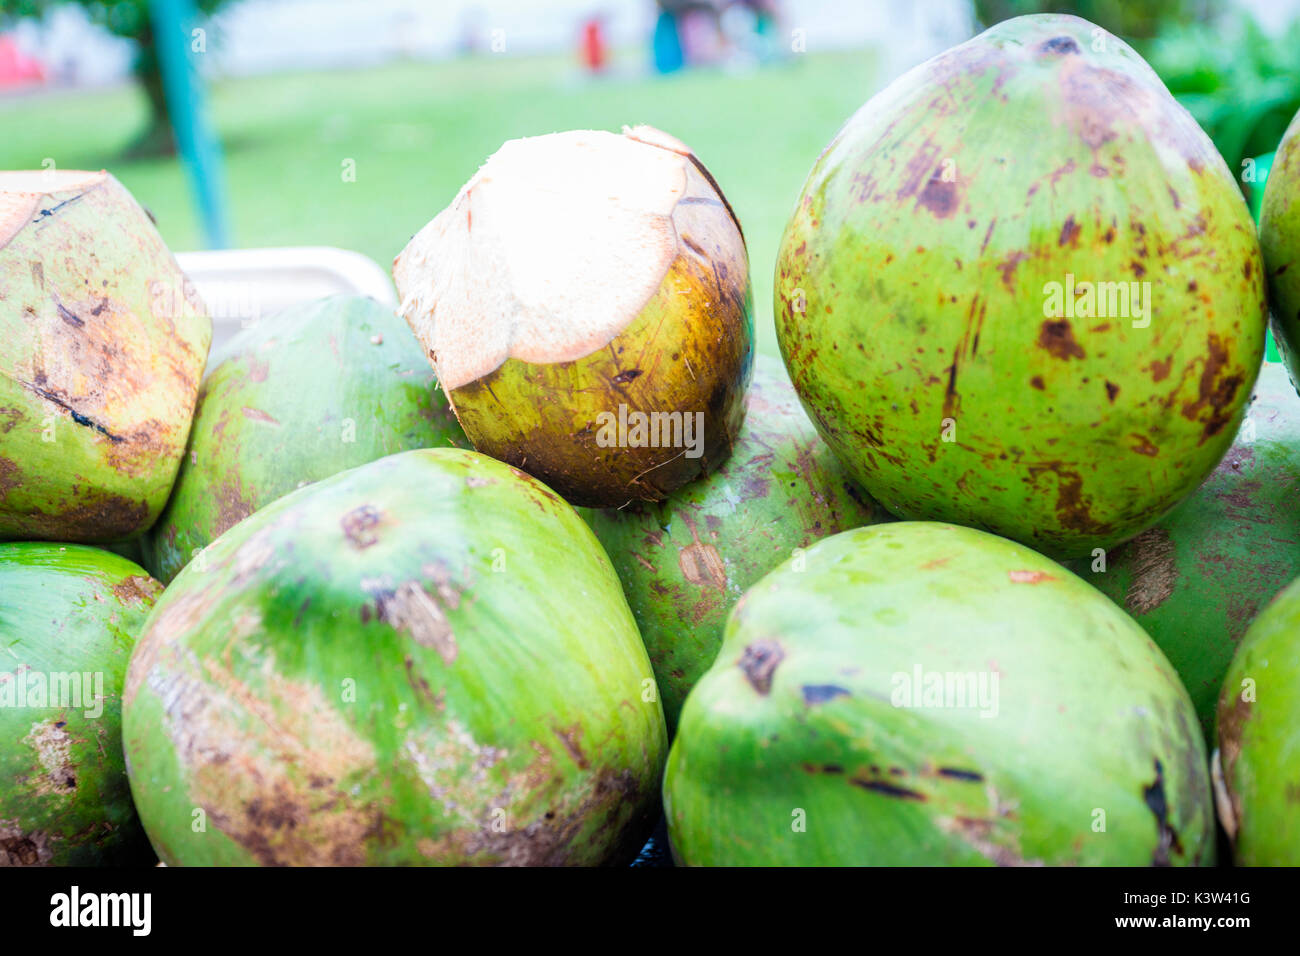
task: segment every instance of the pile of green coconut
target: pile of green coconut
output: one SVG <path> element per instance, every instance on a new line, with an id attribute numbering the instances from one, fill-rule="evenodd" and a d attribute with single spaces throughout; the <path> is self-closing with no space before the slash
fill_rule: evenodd
<path id="1" fill-rule="evenodd" d="M 1011 20 L 913 69 L 862 106 L 814 162 L 775 261 L 777 357 L 756 354 L 749 263 L 741 224 L 718 182 L 688 146 L 656 128 L 564 132 L 506 142 L 395 259 L 398 312 L 365 298 L 333 297 L 252 325 L 210 358 L 211 320 L 142 208 L 107 172 L 0 172 L 0 649 L 0 864 L 626 865 L 662 820 L 679 865 L 1201 865 L 1235 863 L 1300 865 L 1300 511 L 1291 499 L 1300 469 L 1300 121 L 1291 125 L 1267 184 L 1259 230 L 1213 144 L 1129 46 L 1082 20 L 1041 15 Z M 1263 362 L 1270 309 L 1285 365 Z"/>

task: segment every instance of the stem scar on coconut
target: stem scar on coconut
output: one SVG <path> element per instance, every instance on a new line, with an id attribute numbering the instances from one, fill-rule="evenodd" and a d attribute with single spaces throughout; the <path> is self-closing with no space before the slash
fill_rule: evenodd
<path id="1" fill-rule="evenodd" d="M 752 299 L 746 250 L 739 222 L 712 176 L 685 145 L 659 130 L 641 126 L 618 133 L 573 131 L 508 141 L 476 173 L 448 206 L 415 236 L 394 262 L 393 274 L 401 300 L 399 310 L 423 345 L 461 425 L 477 450 L 526 470 L 578 505 L 615 508 L 636 500 L 658 500 L 727 460 L 742 422 L 753 353 Z"/>

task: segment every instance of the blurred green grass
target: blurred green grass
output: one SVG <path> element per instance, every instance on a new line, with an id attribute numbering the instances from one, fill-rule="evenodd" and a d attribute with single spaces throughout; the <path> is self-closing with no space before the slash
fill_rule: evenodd
<path id="1" fill-rule="evenodd" d="M 878 87 L 877 59 L 869 50 L 793 57 L 790 62 L 751 72 L 697 71 L 651 78 L 616 60 L 618 74 L 597 80 L 582 77 L 569 58 L 487 56 L 434 63 L 400 63 L 362 71 L 306 73 L 220 80 L 209 91 L 214 123 L 223 142 L 234 243 L 241 247 L 323 244 L 361 251 L 386 267 L 414 233 L 447 204 L 487 156 L 507 139 L 573 128 L 617 129 L 643 122 L 662 128 L 690 144 L 724 189 L 742 223 L 749 249 L 760 349 L 776 353 L 772 316 L 772 273 L 781 233 L 812 163 L 839 127 Z M 48 94 L 0 101 L 0 168 L 39 168 L 50 158 L 61 168 L 109 168 L 155 216 L 165 239 L 175 251 L 201 248 L 200 233 L 184 172 L 176 160 L 125 161 L 119 157 L 145 121 L 145 99 L 132 87 L 97 92 Z M 344 163 L 355 162 L 355 182 L 344 181 Z"/>

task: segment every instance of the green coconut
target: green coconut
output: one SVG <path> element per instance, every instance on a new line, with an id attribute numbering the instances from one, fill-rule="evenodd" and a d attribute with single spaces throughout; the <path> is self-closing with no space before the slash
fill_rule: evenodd
<path id="1" fill-rule="evenodd" d="M 51 171 L 0 172 L 0 356 L 0 539 L 107 542 L 140 534 L 154 522 L 166 502 L 182 456 L 211 336 L 211 321 L 148 216 L 123 187 L 107 172 Z"/>
<path id="2" fill-rule="evenodd" d="M 1241 866 L 1300 866 L 1300 730 L 1300 582 L 1293 582 L 1268 605 L 1247 631 L 1226 675 L 1217 713 L 1218 750 L 1214 754 L 1215 789 L 1220 820 L 1232 841 L 1234 861 Z"/>
<path id="3" fill-rule="evenodd" d="M 1122 41 L 1080 18 L 1042 15 L 1011 19 L 917 67 L 875 96 L 850 119 L 815 164 L 781 243 L 775 279 L 778 341 L 797 391 L 825 440 L 872 497 L 899 517 L 937 519 L 983 528 L 1065 558 L 1116 545 L 1155 523 L 1215 468 L 1240 424 L 1264 351 L 1266 310 L 1260 251 L 1241 191 L 1209 139 L 1144 62 Z"/>
<path id="4" fill-rule="evenodd" d="M 559 496 L 517 469 L 467 450 L 408 451 L 341 473 L 284 497 L 228 531 L 176 577 L 151 615 L 131 661 L 124 701 L 124 734 L 132 791 L 152 844 L 167 865 L 597 864 L 632 861 L 654 823 L 667 736 L 651 668 L 614 570 L 589 528 Z"/>
<path id="5" fill-rule="evenodd" d="M 1084 581 L 1027 547 L 972 529 L 945 524 L 901 522 L 851 530 L 825 539 L 806 551 L 802 568 L 788 561 L 749 590 L 732 613 L 717 660 L 686 700 L 668 762 L 663 796 L 674 855 L 687 865 L 1122 865 L 1211 863 L 1215 836 L 1205 750 L 1192 705 L 1169 662 L 1136 623 Z"/>
<path id="6" fill-rule="evenodd" d="M 759 355 L 747 397 L 746 420 L 728 461 L 711 475 L 682 487 L 661 503 L 635 503 L 624 509 L 582 512 L 614 563 L 654 667 L 671 735 L 685 697 L 716 657 L 728 613 L 741 594 L 768 572 L 822 537 L 889 517 L 857 489 L 808 421 L 778 360 Z"/>
<path id="7" fill-rule="evenodd" d="M 527 470 L 577 505 L 615 508 L 636 500 L 658 500 L 725 461 L 740 429 L 752 359 L 752 301 L 746 249 L 740 226 L 715 180 L 687 147 L 661 131 L 639 126 L 620 135 L 597 131 L 576 131 L 508 141 L 396 258 L 393 273 L 407 321 L 422 342 L 466 434 L 477 450 Z"/>
<path id="8" fill-rule="evenodd" d="M 1275 338 L 1293 381 L 1300 381 L 1300 367 L 1296 364 L 1300 351 L 1300 112 L 1290 123 L 1276 152 L 1265 185 L 1260 211 L 1259 236 L 1267 277 Z"/>
<path id="9" fill-rule="evenodd" d="M 238 334 L 203 381 L 187 453 L 168 506 L 149 536 L 148 566 L 161 581 L 168 582 L 194 555 L 235 523 L 296 488 L 387 455 L 416 448 L 468 445 L 416 341 L 400 318 L 370 298 L 338 296 L 291 308 Z"/>
<path id="10" fill-rule="evenodd" d="M 115 554 L 81 545 L 17 542 L 0 544 L 0 670 L 0 839 L 0 866 L 149 864 L 155 860 L 132 805 L 121 739 L 121 699 L 131 648 L 161 587 L 139 567 Z"/>
<path id="11" fill-rule="evenodd" d="M 1269 599 L 1300 574 L 1300 512 L 1295 505 L 1293 485 L 1300 472 L 1300 402 L 1282 364 L 1264 364 L 1247 416 L 1228 454 L 1205 482 L 1156 525 L 1116 549 L 1074 562 L 1071 568 L 1127 610 L 1163 650 L 1177 670 L 1194 703 L 1207 741 L 1212 740 L 1218 694 L 1242 636 Z"/>

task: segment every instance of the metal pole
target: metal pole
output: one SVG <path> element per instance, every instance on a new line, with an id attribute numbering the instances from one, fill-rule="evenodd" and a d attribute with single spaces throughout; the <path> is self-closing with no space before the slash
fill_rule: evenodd
<path id="1" fill-rule="evenodd" d="M 198 206 L 207 248 L 226 248 L 230 245 L 226 213 L 224 173 L 220 145 L 208 122 L 204 87 L 195 67 L 191 54 L 193 39 L 191 30 L 198 21 L 198 12 L 193 0 L 150 0 L 150 9 L 166 98 L 177 143 Z"/>

